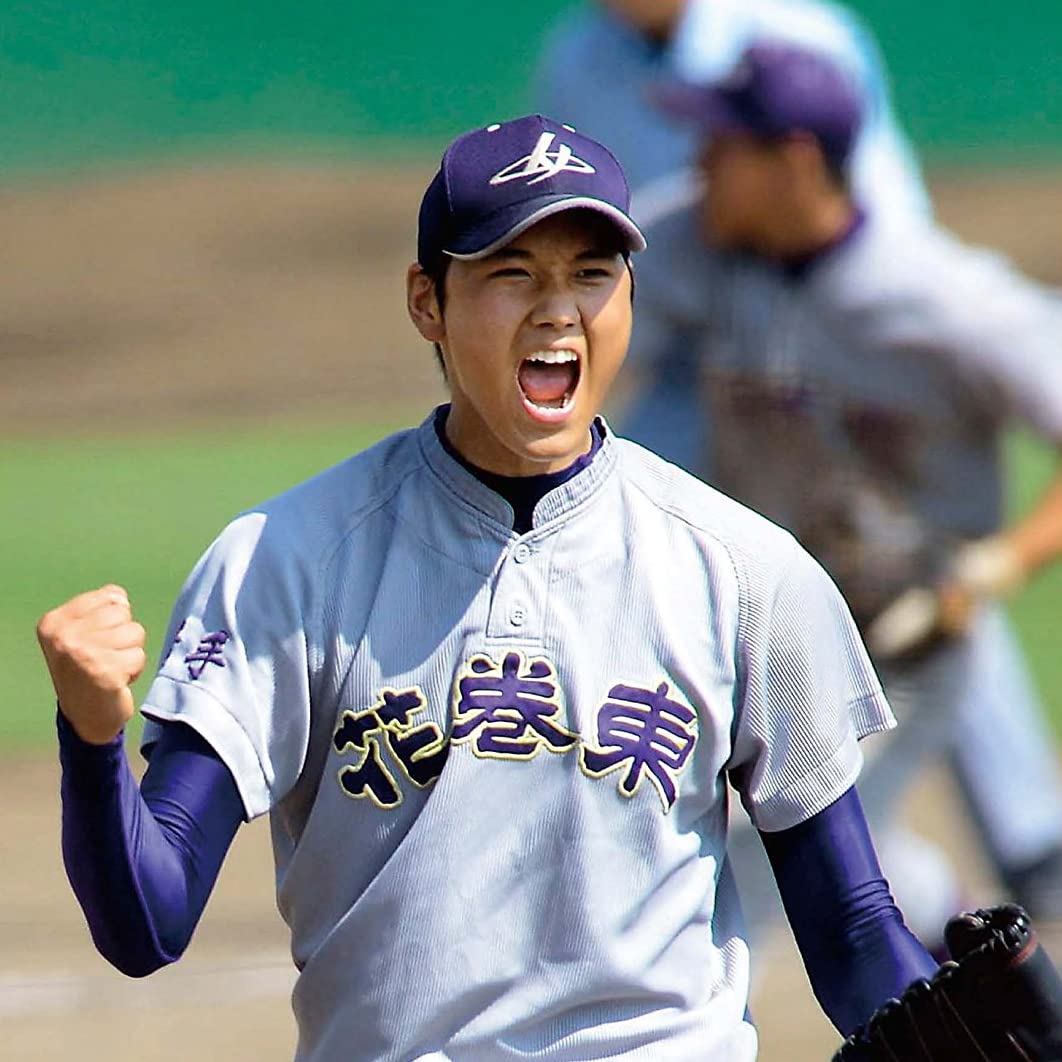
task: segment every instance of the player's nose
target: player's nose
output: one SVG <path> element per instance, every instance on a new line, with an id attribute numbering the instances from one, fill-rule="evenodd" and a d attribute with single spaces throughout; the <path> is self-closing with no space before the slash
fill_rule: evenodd
<path id="1" fill-rule="evenodd" d="M 543 287 L 530 314 L 530 320 L 533 325 L 565 329 L 569 329 L 580 324 L 579 302 L 574 291 L 563 285 L 549 285 Z"/>

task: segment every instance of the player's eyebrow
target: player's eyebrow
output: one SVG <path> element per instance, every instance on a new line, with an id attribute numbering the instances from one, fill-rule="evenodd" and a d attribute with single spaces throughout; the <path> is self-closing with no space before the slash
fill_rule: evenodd
<path id="1" fill-rule="evenodd" d="M 528 260 L 534 256 L 528 251 L 523 249 L 506 246 L 484 257 L 481 261 L 490 262 L 508 259 Z"/>
<path id="2" fill-rule="evenodd" d="M 610 259 L 621 253 L 621 249 L 617 246 L 603 244 L 601 245 L 593 245 L 575 254 L 575 261 Z M 525 261 L 532 260 L 535 256 L 527 249 L 506 246 L 484 257 L 481 261 L 489 262 L 503 261 L 507 259 Z"/>
<path id="3" fill-rule="evenodd" d="M 598 245 L 589 248 L 576 256 L 576 260 L 605 259 L 611 259 L 622 253 L 621 249 L 617 246 L 607 245 Z"/>

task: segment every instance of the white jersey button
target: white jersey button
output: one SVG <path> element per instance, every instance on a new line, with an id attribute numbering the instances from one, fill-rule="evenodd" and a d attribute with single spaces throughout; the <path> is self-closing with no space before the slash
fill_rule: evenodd
<path id="1" fill-rule="evenodd" d="M 521 604 L 515 604 L 510 611 L 510 623 L 516 627 L 520 627 L 524 625 L 527 619 L 527 615 L 525 606 Z"/>
<path id="2" fill-rule="evenodd" d="M 512 555 L 515 562 L 521 564 L 530 559 L 532 552 L 530 547 L 525 543 L 521 542 L 516 545 Z"/>

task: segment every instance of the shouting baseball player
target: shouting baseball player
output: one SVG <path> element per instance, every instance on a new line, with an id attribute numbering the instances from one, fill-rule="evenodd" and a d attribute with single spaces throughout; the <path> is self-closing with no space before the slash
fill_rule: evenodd
<path id="1" fill-rule="evenodd" d="M 202 556 L 178 598 L 158 672 L 143 706 L 148 769 L 138 789 L 123 752 L 122 731 L 134 708 L 129 686 L 144 666 L 144 633 L 118 585 L 83 593 L 44 616 L 37 630 L 58 697 L 65 865 L 99 950 L 121 971 L 142 976 L 179 957 L 188 942 L 240 821 L 271 813 L 279 908 L 292 933 L 299 1059 L 705 1059 L 746 1062 L 758 1053 L 747 1006 L 749 953 L 726 853 L 729 780 L 762 833 L 816 996 L 845 1035 L 935 965 L 906 927 L 881 875 L 854 786 L 861 760 L 857 740 L 894 722 L 847 608 L 830 579 L 788 533 L 611 431 L 597 413 L 626 353 L 632 322 L 631 254 L 644 248 L 621 167 L 602 145 L 550 119 L 532 116 L 469 132 L 451 144 L 421 203 L 417 262 L 408 269 L 408 311 L 417 330 L 439 350 L 452 399 L 423 421 L 234 520 Z"/>

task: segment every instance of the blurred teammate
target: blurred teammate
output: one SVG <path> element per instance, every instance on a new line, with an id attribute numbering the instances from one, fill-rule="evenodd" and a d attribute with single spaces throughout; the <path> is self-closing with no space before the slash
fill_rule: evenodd
<path id="1" fill-rule="evenodd" d="M 701 189 L 695 166 L 696 136 L 686 124 L 669 120 L 654 103 L 654 90 L 670 80 L 705 81 L 727 73 L 747 45 L 765 34 L 827 49 L 860 87 L 865 104 L 865 120 L 853 151 L 852 180 L 867 200 L 886 213 L 919 217 L 929 211 L 929 201 L 911 151 L 891 110 L 885 75 L 874 40 L 846 8 L 819 0 L 595 0 L 564 16 L 545 41 L 534 82 L 534 105 L 609 143 L 625 168 L 633 190 L 632 211 L 645 224 L 700 197 Z M 628 372 L 636 384 L 634 398 L 623 416 L 624 433 L 687 469 L 695 466 L 708 428 L 695 392 L 697 372 L 690 345 L 679 332 L 670 332 L 667 342 L 648 343 L 635 337 Z M 666 233 L 647 251 L 643 270 L 671 257 Z M 689 308 L 676 302 L 670 315 L 673 322 L 699 319 L 699 301 Z M 727 272 L 731 262 L 717 257 L 699 266 Z M 754 283 L 746 289 L 745 299 L 754 298 L 758 289 Z"/>
<path id="2" fill-rule="evenodd" d="M 729 782 L 760 829 L 818 1000 L 845 1034 L 935 965 L 904 924 L 879 870 L 854 784 L 861 760 L 857 739 L 892 725 L 891 713 L 841 595 L 791 535 L 636 445 L 614 437 L 597 413 L 625 357 L 633 317 L 630 254 L 643 248 L 621 169 L 601 144 L 536 115 L 472 131 L 451 144 L 421 203 L 417 261 L 406 274 L 410 318 L 441 359 L 452 398 L 423 421 L 233 521 L 205 553 L 181 592 L 145 708 L 150 765 L 139 788 L 126 761 L 120 732 L 134 710 L 129 684 L 144 666 L 144 634 L 119 586 L 82 593 L 45 616 L 37 629 L 59 701 L 65 863 L 99 949 L 121 969 L 140 976 L 176 959 L 187 944 L 239 821 L 270 812 L 280 908 L 291 929 L 300 1060 L 638 1059 L 752 1062 L 758 1045 L 747 1011 L 749 954 L 726 854 Z"/>
<path id="3" fill-rule="evenodd" d="M 1055 476 L 1030 514 L 1014 526 L 1003 526 L 1002 431 L 1021 423 L 1055 446 L 1062 444 L 1062 301 L 994 256 L 965 246 L 934 227 L 880 216 L 850 187 L 846 169 L 860 120 L 860 98 L 845 75 L 822 54 L 767 42 L 748 49 L 731 75 L 707 88 L 677 87 L 664 102 L 706 138 L 701 161 L 711 192 L 701 203 L 649 230 L 668 226 L 680 268 L 647 276 L 643 294 L 650 317 L 660 289 L 699 284 L 687 267 L 699 257 L 698 241 L 746 254 L 773 267 L 758 279 L 774 307 L 765 318 L 741 301 L 742 280 L 699 290 L 704 322 L 697 350 L 704 374 L 701 392 L 714 433 L 699 470 L 711 482 L 789 527 L 836 578 L 864 631 L 902 718 L 894 744 L 868 772 L 863 789 L 872 817 L 886 822 L 897 795 L 929 756 L 950 756 L 994 864 L 1011 892 L 1042 919 L 1062 914 L 1062 862 L 1059 858 L 1060 788 L 1052 740 L 1043 725 L 999 600 L 1062 552 L 1062 473 Z"/>

